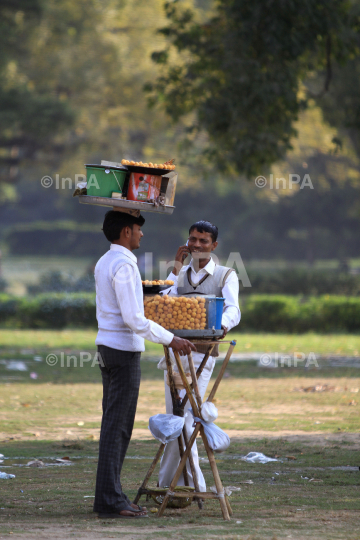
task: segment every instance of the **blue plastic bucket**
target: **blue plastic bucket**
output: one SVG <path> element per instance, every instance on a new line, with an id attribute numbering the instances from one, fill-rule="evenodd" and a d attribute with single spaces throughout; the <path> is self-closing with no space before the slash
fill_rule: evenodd
<path id="1" fill-rule="evenodd" d="M 213 297 L 207 297 L 206 299 L 207 311 L 207 329 L 209 329 L 216 328 L 217 312 L 217 305 L 215 296 Z"/>
<path id="2" fill-rule="evenodd" d="M 224 301 L 225 299 L 221 297 L 217 297 L 216 300 L 216 319 L 215 328 L 216 330 L 220 330 L 221 328 L 221 324 L 223 312 Z"/>

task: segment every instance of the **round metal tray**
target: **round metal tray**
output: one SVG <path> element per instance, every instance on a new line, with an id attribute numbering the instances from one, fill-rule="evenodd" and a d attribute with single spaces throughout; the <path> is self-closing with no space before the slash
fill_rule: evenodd
<path id="1" fill-rule="evenodd" d="M 181 329 L 183 330 L 173 329 L 168 330 L 176 336 L 186 339 L 190 339 L 194 338 L 199 339 L 204 339 L 219 338 L 223 336 L 224 332 L 221 328 L 221 330 L 209 329 L 191 330 Z"/>
<path id="2" fill-rule="evenodd" d="M 143 291 L 144 295 L 152 295 L 159 294 L 160 292 L 170 288 L 173 285 L 143 285 Z"/>

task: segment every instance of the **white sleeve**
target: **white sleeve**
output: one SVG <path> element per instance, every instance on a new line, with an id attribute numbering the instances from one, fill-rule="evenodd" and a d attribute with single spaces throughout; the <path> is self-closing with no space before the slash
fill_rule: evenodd
<path id="1" fill-rule="evenodd" d="M 113 285 L 115 292 L 117 301 L 124 323 L 139 336 L 155 343 L 160 343 L 165 345 L 169 345 L 174 337 L 173 334 L 156 323 L 145 318 L 143 308 L 139 306 L 135 291 L 136 270 L 129 264 L 124 264 L 119 269 L 113 279 Z"/>
<path id="2" fill-rule="evenodd" d="M 234 270 L 229 275 L 226 280 L 224 287 L 222 289 L 222 294 L 225 299 L 224 306 L 224 310 L 222 318 L 222 325 L 226 327 L 229 330 L 239 324 L 241 317 L 241 313 L 239 307 L 239 283 L 238 278 Z"/>
<path id="3" fill-rule="evenodd" d="M 169 280 L 174 281 L 174 285 L 165 291 L 163 291 L 163 294 L 168 294 L 171 296 L 175 296 L 178 294 L 177 287 L 178 276 L 177 276 L 171 272 L 167 278 L 167 280 Z"/>

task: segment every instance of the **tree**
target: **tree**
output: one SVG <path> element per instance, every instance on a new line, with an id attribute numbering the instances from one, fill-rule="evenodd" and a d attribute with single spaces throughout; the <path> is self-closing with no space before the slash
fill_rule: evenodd
<path id="1" fill-rule="evenodd" d="M 35 152 L 49 144 L 49 139 L 53 140 L 59 130 L 70 123 L 73 119 L 73 115 L 65 103 L 61 102 L 58 95 L 47 92 L 45 88 L 37 87 L 26 72 L 26 66 L 31 63 L 31 39 L 41 20 L 42 8 L 39 0 L 0 0 L 0 152 L 0 181 L 11 182 L 16 179 L 20 161 L 34 157 Z"/>
<path id="2" fill-rule="evenodd" d="M 338 152 L 343 147 L 345 138 L 349 137 L 354 148 L 358 156 L 360 156 L 360 49 L 360 2 L 356 1 L 353 5 L 352 9 L 353 15 L 355 48 L 345 65 L 335 62 L 332 67 L 333 76 L 328 92 L 318 97 L 317 102 L 324 112 L 324 118 L 333 126 L 337 128 L 339 135 L 335 141 L 338 146 Z M 309 81 L 307 85 L 311 90 L 314 84 L 318 86 L 318 74 L 314 74 L 316 75 Z"/>
<path id="3" fill-rule="evenodd" d="M 145 89 L 150 93 L 150 105 L 162 104 L 174 122 L 187 115 L 189 124 L 186 149 L 190 151 L 199 135 L 207 136 L 202 153 L 222 171 L 242 173 L 250 177 L 265 172 L 270 165 L 283 157 L 291 147 L 291 138 L 295 135 L 294 122 L 306 104 L 306 97 L 299 92 L 300 84 L 312 70 L 326 70 L 325 89 L 329 84 L 332 60 L 342 62 L 355 50 L 354 39 L 356 24 L 351 8 L 351 3 L 340 0 L 219 0 L 213 17 L 205 22 L 196 20 L 195 11 L 183 7 L 176 0 L 165 4 L 166 14 L 171 24 L 160 31 L 169 39 L 167 48 L 153 53 L 153 59 L 163 70 L 155 83 L 146 85 Z M 173 63 L 174 49 L 179 56 Z"/>

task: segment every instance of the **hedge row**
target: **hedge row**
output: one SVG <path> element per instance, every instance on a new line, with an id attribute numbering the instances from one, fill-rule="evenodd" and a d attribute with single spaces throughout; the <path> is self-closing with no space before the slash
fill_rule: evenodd
<path id="1" fill-rule="evenodd" d="M 360 332 L 360 298 L 354 298 L 342 296 L 326 296 L 305 298 L 300 296 L 266 295 L 252 295 L 244 299 L 241 303 L 242 318 L 238 331 L 250 331 L 280 333 L 300 333 L 310 331 L 326 333 L 331 332 L 346 332 L 353 333 Z M 91 293 L 79 293 L 65 294 L 42 294 L 34 297 L 16 298 L 4 294 L 0 294 L 0 326 L 8 328 L 16 328 L 53 329 L 89 327 L 96 328 L 95 294 Z"/>
<path id="2" fill-rule="evenodd" d="M 96 327 L 96 313 L 95 294 L 91 293 L 52 293 L 48 294 L 41 294 L 33 297 L 15 298 L 4 294 L 0 295 L 0 325 L 8 328 L 61 329 L 67 327 Z"/>
<path id="3" fill-rule="evenodd" d="M 331 270 L 313 270 L 293 268 L 293 269 L 266 271 L 257 271 L 252 269 L 247 272 L 251 283 L 251 287 L 243 287 L 240 281 L 240 295 L 267 294 L 318 296 L 323 295 L 360 296 L 360 274 L 353 275 L 348 273 Z"/>
<path id="4" fill-rule="evenodd" d="M 241 331 L 251 331 L 281 333 L 301 333 L 311 331 L 324 333 L 335 332 L 355 333 L 360 332 L 360 298 L 354 298 L 342 296 L 325 296 L 304 298 L 300 296 L 268 295 L 254 295 L 247 298 L 242 307 Z"/>

